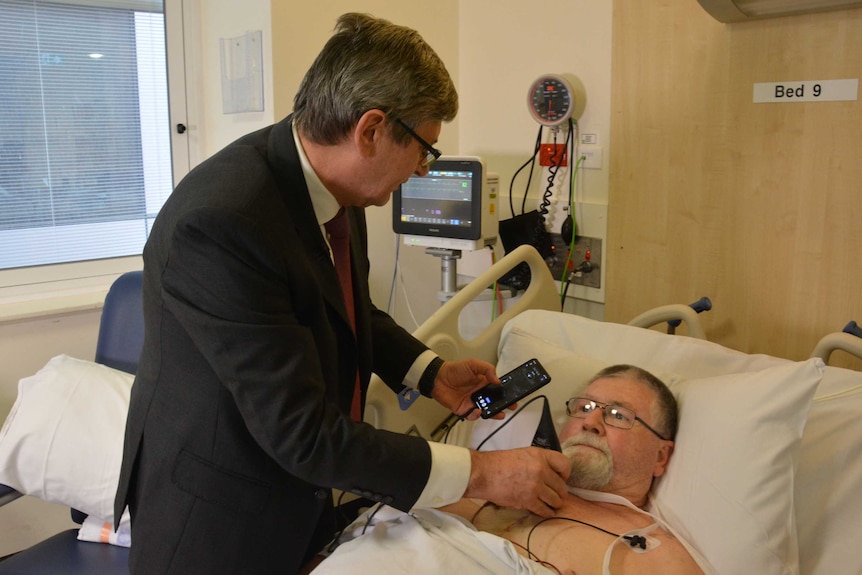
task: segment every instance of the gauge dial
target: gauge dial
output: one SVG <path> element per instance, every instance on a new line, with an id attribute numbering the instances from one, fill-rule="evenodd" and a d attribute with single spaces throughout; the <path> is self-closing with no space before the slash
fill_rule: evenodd
<path id="1" fill-rule="evenodd" d="M 561 76 L 549 74 L 539 77 L 531 86 L 528 95 L 528 107 L 535 120 L 541 124 L 548 126 L 557 126 L 567 121 L 571 116 L 575 106 L 575 96 L 572 88 L 568 81 Z"/>

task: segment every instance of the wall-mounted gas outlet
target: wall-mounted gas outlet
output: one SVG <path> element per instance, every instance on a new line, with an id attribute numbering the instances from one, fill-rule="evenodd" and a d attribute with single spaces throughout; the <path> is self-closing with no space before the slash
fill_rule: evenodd
<path id="1" fill-rule="evenodd" d="M 589 169 L 602 169 L 602 148 L 599 146 L 585 146 L 581 145 L 578 150 L 578 156 L 583 159 L 581 165 L 582 168 Z"/>
<path id="2" fill-rule="evenodd" d="M 572 283 L 598 289 L 601 289 L 601 271 L 602 239 L 582 236 L 576 237 L 573 253 L 568 264 L 568 270 L 564 276 L 563 272 L 570 246 L 563 240 L 561 235 L 556 233 L 550 233 L 554 248 L 554 255 L 549 261 L 549 267 L 555 280 L 559 280 L 572 274 Z M 589 268 L 591 271 L 576 271 L 579 267 L 584 268 Z M 589 262 L 588 266 L 584 264 L 585 260 Z"/>

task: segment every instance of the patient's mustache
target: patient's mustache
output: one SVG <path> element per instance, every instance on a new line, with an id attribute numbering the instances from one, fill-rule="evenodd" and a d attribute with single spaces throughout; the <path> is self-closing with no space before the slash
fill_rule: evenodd
<path id="1" fill-rule="evenodd" d="M 612 453 L 605 440 L 591 433 L 581 432 L 565 440 L 561 447 L 563 454 L 571 458 L 572 449 L 567 454 L 567 448 L 572 448 L 580 445 L 584 445 L 601 450 L 607 457 L 612 458 Z"/>

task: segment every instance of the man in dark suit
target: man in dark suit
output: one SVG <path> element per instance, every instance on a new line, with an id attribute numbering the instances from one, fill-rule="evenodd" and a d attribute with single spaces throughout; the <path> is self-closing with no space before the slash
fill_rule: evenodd
<path id="1" fill-rule="evenodd" d="M 499 382 L 492 365 L 476 360 L 443 362 L 370 302 L 364 206 L 386 204 L 392 191 L 414 173 L 425 175 L 442 124 L 457 113 L 457 96 L 444 64 L 416 32 L 366 15 L 348 14 L 340 17 L 335 33 L 308 72 L 295 99 L 294 114 L 279 123 L 241 138 L 190 172 L 162 208 L 144 251 L 145 343 L 131 398 L 116 506 L 118 518 L 128 503 L 134 532 L 129 565 L 133 573 L 183 574 L 294 573 L 334 534 L 333 487 L 406 510 L 417 504 L 439 506 L 469 495 L 547 515 L 562 502 L 569 462 L 560 454 L 534 448 L 484 454 L 379 430 L 350 418 L 351 404 L 361 404 L 372 370 L 397 392 L 407 384 L 461 415 L 470 411 L 470 393 L 488 382 Z M 343 294 L 330 249 L 336 249 L 324 226 L 341 214 L 349 221 L 350 288 Z"/>

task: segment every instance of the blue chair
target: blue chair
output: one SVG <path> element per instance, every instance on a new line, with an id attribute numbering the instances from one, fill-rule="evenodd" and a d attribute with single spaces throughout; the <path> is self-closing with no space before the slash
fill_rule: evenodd
<path id="1" fill-rule="evenodd" d="M 0 575 L 128 575 L 128 549 L 108 544 L 77 541 L 77 529 L 68 529 L 11 556 L 0 562 Z M 100 323 L 95 361 L 113 368 L 134 374 L 137 368 L 139 356 L 143 345 L 142 271 L 133 271 L 121 275 L 112 285 L 105 300 Z M 18 493 L 4 485 L 0 485 L 0 505 L 17 497 Z M 86 515 L 72 509 L 72 519 L 78 523 L 82 523 Z"/>

